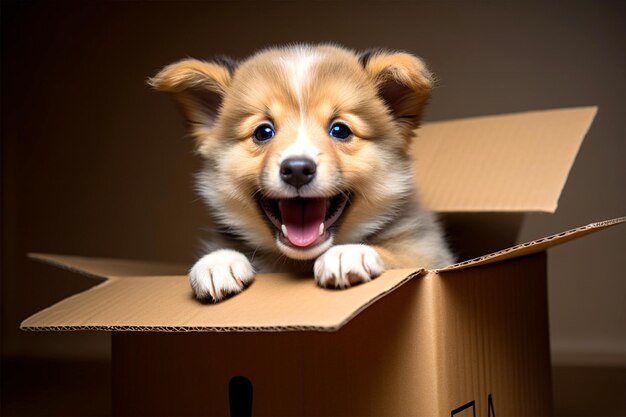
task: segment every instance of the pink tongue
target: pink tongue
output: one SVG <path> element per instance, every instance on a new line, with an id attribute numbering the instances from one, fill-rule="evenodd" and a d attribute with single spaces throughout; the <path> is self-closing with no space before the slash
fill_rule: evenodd
<path id="1" fill-rule="evenodd" d="M 280 201 L 280 210 L 283 223 L 287 229 L 287 238 L 294 246 L 305 247 L 310 245 L 317 240 L 319 233 L 319 229 L 320 225 L 324 220 L 326 212 L 326 200 L 322 198 L 311 198 L 307 199 L 301 198 L 295 198 L 291 199 L 285 199 Z"/>

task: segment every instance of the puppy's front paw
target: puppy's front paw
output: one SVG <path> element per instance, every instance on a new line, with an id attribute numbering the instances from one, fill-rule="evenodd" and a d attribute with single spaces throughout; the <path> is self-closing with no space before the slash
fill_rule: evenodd
<path id="1" fill-rule="evenodd" d="M 189 279 L 195 295 L 200 300 L 217 302 L 229 295 L 235 294 L 244 290 L 254 278 L 254 269 L 246 257 L 237 251 L 225 249 L 221 249 L 206 255 L 196 262 L 190 271 L 189 275 Z"/>
<path id="2" fill-rule="evenodd" d="M 367 282 L 381 274 L 384 270 L 384 264 L 378 253 L 370 246 L 360 244 L 337 245 L 331 248 L 317 259 L 314 266 L 314 273 L 317 284 L 322 287 L 346 288 L 361 282 Z"/>

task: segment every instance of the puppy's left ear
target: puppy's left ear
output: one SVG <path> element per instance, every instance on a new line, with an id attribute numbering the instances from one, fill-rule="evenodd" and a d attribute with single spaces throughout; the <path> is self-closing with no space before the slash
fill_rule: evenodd
<path id="1" fill-rule="evenodd" d="M 422 60 L 408 53 L 380 50 L 373 50 L 362 53 L 359 58 L 361 63 L 377 88 L 378 94 L 385 102 L 395 120 L 400 123 L 406 135 L 411 136 L 413 131 L 420 123 L 424 107 L 428 101 L 433 83 L 433 77 Z"/>
<path id="2" fill-rule="evenodd" d="M 223 99 L 235 70 L 236 62 L 226 58 L 220 58 L 211 62 L 207 62 L 194 59 L 187 59 L 168 65 L 147 82 L 158 91 L 173 93 L 180 105 L 187 120 L 192 126 L 201 124 L 207 126 L 211 126 L 219 114 Z"/>

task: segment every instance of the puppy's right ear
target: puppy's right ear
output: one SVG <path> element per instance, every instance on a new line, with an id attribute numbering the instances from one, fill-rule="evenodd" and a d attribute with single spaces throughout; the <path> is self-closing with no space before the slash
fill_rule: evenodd
<path id="1" fill-rule="evenodd" d="M 152 78 L 148 80 L 148 84 L 159 91 L 172 93 L 181 106 L 184 114 L 190 124 L 212 126 L 219 112 L 226 91 L 230 83 L 235 67 L 234 61 L 227 59 L 222 59 L 211 62 L 200 61 L 195 59 L 186 59 L 167 66 Z"/>

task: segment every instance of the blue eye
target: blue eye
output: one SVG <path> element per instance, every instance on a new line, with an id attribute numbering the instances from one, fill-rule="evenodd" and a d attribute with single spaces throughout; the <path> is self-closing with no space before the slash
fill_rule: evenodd
<path id="1" fill-rule="evenodd" d="M 275 132 L 273 126 L 267 123 L 265 123 L 258 126 L 255 130 L 253 134 L 253 140 L 257 143 L 263 143 L 268 141 L 275 136 Z"/>
<path id="2" fill-rule="evenodd" d="M 352 132 L 348 126 L 340 122 L 336 122 L 331 125 L 329 132 L 330 136 L 339 140 L 344 141 L 350 140 L 352 136 Z"/>

